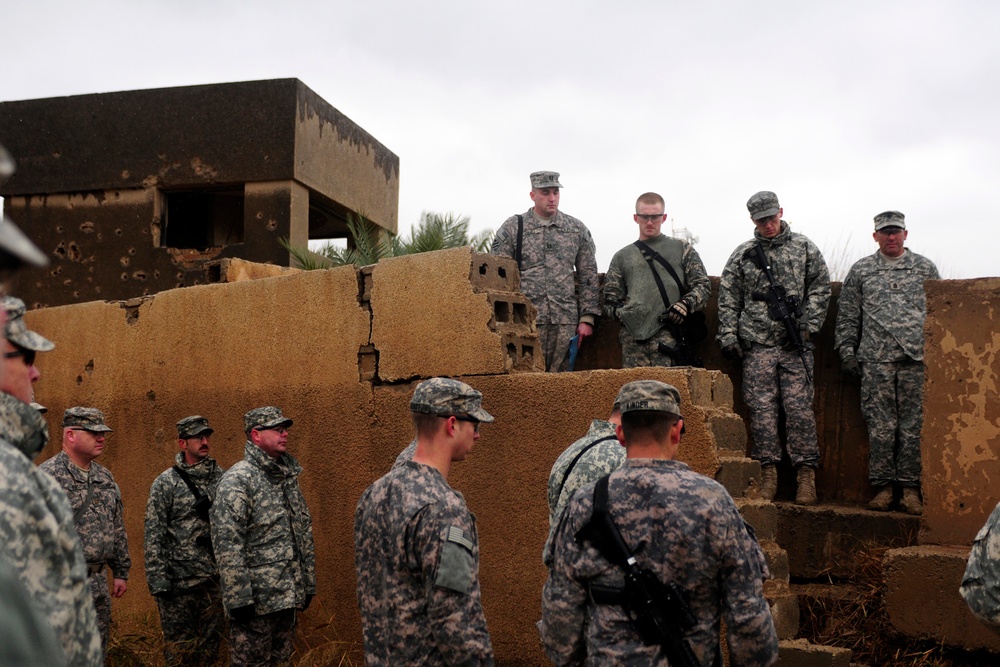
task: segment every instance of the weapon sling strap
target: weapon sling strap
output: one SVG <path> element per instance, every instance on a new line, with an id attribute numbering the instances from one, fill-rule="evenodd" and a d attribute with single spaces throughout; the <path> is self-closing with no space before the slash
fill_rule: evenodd
<path id="1" fill-rule="evenodd" d="M 638 248 L 649 266 L 652 273 L 663 302 L 665 311 L 670 309 L 671 304 L 662 280 L 653 263 L 655 261 L 665 268 L 677 285 L 681 294 L 684 294 L 687 290 L 685 285 L 671 265 L 662 256 L 641 240 L 636 240 L 633 245 Z"/>
<path id="2" fill-rule="evenodd" d="M 88 476 L 87 485 L 87 492 L 83 502 L 80 507 L 75 510 L 73 515 L 74 523 L 78 523 L 84 513 L 89 505 L 93 497 L 94 486 Z"/>
<path id="3" fill-rule="evenodd" d="M 556 497 L 557 504 L 566 482 L 572 471 L 583 455 L 588 451 L 600 443 L 613 440 L 617 440 L 617 436 L 606 436 L 589 444 L 580 451 L 573 459 L 566 470 L 559 485 Z"/>
<path id="4" fill-rule="evenodd" d="M 187 472 L 175 464 L 173 469 L 181 479 L 188 487 L 194 496 L 196 504 L 206 497 L 204 493 L 194 484 Z"/>
<path id="5" fill-rule="evenodd" d="M 516 238 L 515 258 L 520 273 L 522 266 L 522 253 L 523 231 L 523 216 L 518 213 L 517 218 L 518 222 L 517 239 Z"/>

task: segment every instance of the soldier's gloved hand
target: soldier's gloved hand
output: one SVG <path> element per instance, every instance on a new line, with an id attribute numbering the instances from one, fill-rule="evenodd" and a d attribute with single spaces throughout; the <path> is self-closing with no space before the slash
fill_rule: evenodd
<path id="1" fill-rule="evenodd" d="M 722 352 L 723 356 L 727 359 L 736 361 L 742 359 L 744 355 L 742 347 L 737 343 L 733 343 L 723 347 Z"/>
<path id="2" fill-rule="evenodd" d="M 686 304 L 682 299 L 673 304 L 666 314 L 667 319 L 674 324 L 682 324 L 688 313 L 688 308 Z"/>
<path id="3" fill-rule="evenodd" d="M 850 356 L 842 361 L 842 369 L 845 374 L 856 376 L 860 376 L 860 369 L 859 364 L 855 356 Z"/>
<path id="4" fill-rule="evenodd" d="M 166 590 L 168 591 L 160 591 L 153 594 L 157 598 L 168 601 L 173 600 L 177 595 L 172 591 Z"/>
<path id="5" fill-rule="evenodd" d="M 314 598 L 314 594 L 306 594 L 304 602 L 301 608 L 301 611 L 306 611 L 309 607 Z"/>
<path id="6" fill-rule="evenodd" d="M 253 619 L 256 615 L 254 603 L 245 606 L 234 608 L 229 611 L 230 615 L 233 620 L 242 623 L 246 623 Z"/>

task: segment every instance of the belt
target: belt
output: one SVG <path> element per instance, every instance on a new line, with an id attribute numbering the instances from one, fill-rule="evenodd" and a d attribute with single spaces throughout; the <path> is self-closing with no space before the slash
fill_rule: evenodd
<path id="1" fill-rule="evenodd" d="M 102 572 L 106 564 L 107 563 L 101 562 L 99 563 L 87 563 L 88 576 L 98 574 Z"/>

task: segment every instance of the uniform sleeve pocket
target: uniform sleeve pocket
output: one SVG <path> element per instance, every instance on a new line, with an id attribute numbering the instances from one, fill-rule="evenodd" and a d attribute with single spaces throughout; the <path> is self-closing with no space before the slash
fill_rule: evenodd
<path id="1" fill-rule="evenodd" d="M 435 583 L 436 587 L 446 588 L 460 593 L 467 594 L 471 592 L 474 578 L 475 563 L 473 553 L 474 544 L 470 536 L 457 526 L 450 526 L 441 549 L 441 558 Z"/>

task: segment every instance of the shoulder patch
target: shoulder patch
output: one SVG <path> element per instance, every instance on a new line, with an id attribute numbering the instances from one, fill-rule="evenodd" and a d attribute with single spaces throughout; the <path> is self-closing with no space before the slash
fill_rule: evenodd
<path id="1" fill-rule="evenodd" d="M 464 594 L 470 594 L 474 587 L 477 568 L 476 562 L 473 554 L 474 544 L 472 536 L 466 534 L 460 527 L 452 525 L 448 527 L 441 549 L 437 575 L 435 581 L 435 586 L 452 590 Z"/>

